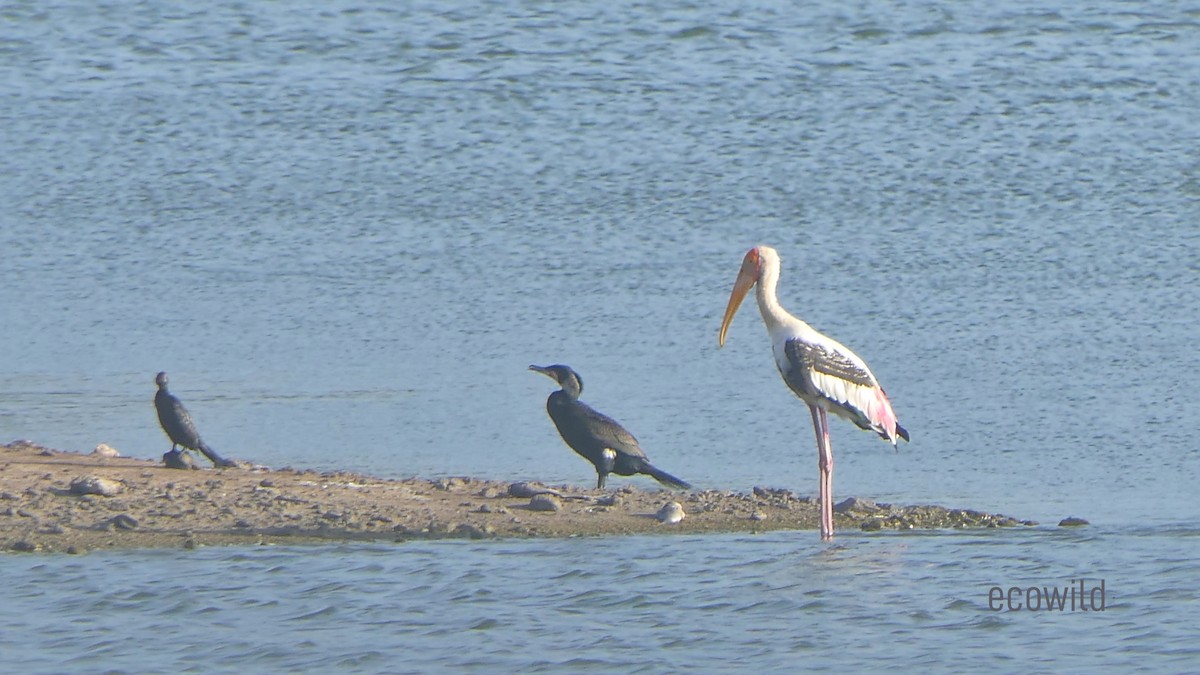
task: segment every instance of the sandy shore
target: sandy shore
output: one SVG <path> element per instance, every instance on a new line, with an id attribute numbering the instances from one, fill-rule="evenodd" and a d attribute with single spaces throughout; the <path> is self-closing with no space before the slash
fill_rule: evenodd
<path id="1" fill-rule="evenodd" d="M 182 470 L 166 468 L 161 461 L 55 451 L 20 440 L 0 447 L 0 550 L 79 553 L 90 549 L 200 546 L 423 538 L 555 537 L 664 533 L 754 532 L 772 530 L 816 530 L 818 521 L 815 501 L 783 490 L 757 487 L 748 493 L 621 488 L 607 491 L 463 478 L 393 480 L 342 472 L 320 472 L 245 466 L 227 469 Z M 1000 515 L 934 506 L 896 506 L 852 499 L 839 504 L 836 527 L 868 530 L 965 527 L 1002 527 L 1037 524 Z M 679 523 L 662 522 L 655 515 L 672 500 L 680 503 L 686 515 Z"/>

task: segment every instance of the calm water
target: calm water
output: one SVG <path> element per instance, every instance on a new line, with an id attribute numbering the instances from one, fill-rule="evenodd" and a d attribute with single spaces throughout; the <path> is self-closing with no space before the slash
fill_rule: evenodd
<path id="1" fill-rule="evenodd" d="M 779 381 L 755 307 L 746 306 L 720 351 L 715 332 L 743 252 L 759 242 L 781 250 L 783 305 L 859 351 L 883 382 L 914 442 L 897 452 L 844 424 L 835 427 L 836 494 L 982 508 L 1052 524 L 1068 514 L 1092 519 L 1090 530 L 841 536 L 833 549 L 808 532 L 763 536 L 96 553 L 81 558 L 1 557 L 4 606 L 20 619 L 0 637 L 2 662 L 30 670 L 393 669 L 706 669 L 733 662 L 780 670 L 810 665 L 872 670 L 898 662 L 945 668 L 1194 669 L 1200 414 L 1191 400 L 1200 291 L 1200 61 L 1200 5 L 1098 2 L 1088 9 L 1019 2 L 757 5 L 732 11 L 682 3 L 408 3 L 391 10 L 350 2 L 99 5 L 95 3 L 9 3 L 0 10 L 0 327 L 0 435 L 84 452 L 105 441 L 131 456 L 158 457 L 167 447 L 152 410 L 153 373 L 165 369 L 211 444 L 225 454 L 274 466 L 357 469 L 383 475 L 473 475 L 590 484 L 590 468 L 561 445 L 542 409 L 551 382 L 524 369 L 530 363 L 568 362 L 584 376 L 585 399 L 628 425 L 660 466 L 702 487 L 815 489 L 815 451 L 807 413 Z M 1105 614 L 990 613 L 988 586 L 1064 584 L 1077 577 L 1105 579 L 1112 599 Z"/>

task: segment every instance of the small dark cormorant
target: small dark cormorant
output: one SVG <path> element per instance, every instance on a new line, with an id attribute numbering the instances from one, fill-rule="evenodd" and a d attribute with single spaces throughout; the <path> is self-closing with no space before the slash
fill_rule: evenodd
<path id="1" fill-rule="evenodd" d="M 613 473 L 624 476 L 645 474 L 670 487 L 684 489 L 692 488 L 690 484 L 653 466 L 633 435 L 615 421 L 579 400 L 583 386 L 580 376 L 567 365 L 555 365 L 544 367 L 531 365 L 529 369 L 554 379 L 562 388 L 549 396 L 546 403 L 547 411 L 565 443 L 595 466 L 598 475 L 597 488 L 603 488 L 608 474 Z"/>
<path id="2" fill-rule="evenodd" d="M 158 389 L 154 401 L 160 424 L 172 442 L 171 452 L 176 452 L 176 447 L 181 446 L 188 450 L 197 450 L 206 456 L 217 467 L 235 467 L 236 463 L 221 457 L 200 438 L 190 415 L 179 399 L 168 392 L 168 377 L 166 372 L 159 372 L 155 379 Z"/>

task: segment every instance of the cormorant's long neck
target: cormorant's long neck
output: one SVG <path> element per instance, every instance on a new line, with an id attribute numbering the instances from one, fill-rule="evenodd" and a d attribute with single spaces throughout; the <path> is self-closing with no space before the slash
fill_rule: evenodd
<path id="1" fill-rule="evenodd" d="M 582 386 L 578 379 L 572 376 L 566 378 L 560 382 L 560 386 L 563 393 L 572 400 L 578 400 L 578 399 L 582 392 Z"/>

